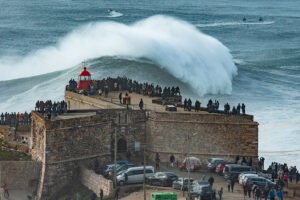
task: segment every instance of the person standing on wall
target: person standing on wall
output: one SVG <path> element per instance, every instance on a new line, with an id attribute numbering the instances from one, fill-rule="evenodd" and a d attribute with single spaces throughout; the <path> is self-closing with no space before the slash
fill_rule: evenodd
<path id="1" fill-rule="evenodd" d="M 144 103 L 142 97 L 139 103 L 140 110 L 143 110 Z"/>

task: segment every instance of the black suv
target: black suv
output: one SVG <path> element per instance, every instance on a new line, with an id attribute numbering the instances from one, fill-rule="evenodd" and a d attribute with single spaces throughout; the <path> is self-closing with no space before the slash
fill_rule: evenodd
<path id="1" fill-rule="evenodd" d="M 171 172 L 157 172 L 152 176 L 146 177 L 146 183 L 150 184 L 150 185 L 167 186 L 172 186 L 173 181 L 177 180 L 178 178 L 179 177 L 175 174 Z"/>

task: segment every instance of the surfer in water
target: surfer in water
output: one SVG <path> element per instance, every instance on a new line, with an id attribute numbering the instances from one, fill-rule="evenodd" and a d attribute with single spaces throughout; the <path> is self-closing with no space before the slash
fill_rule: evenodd
<path id="1" fill-rule="evenodd" d="M 243 19 L 243 22 L 247 22 L 245 21 L 247 20 L 245 16 Z"/>
<path id="2" fill-rule="evenodd" d="M 259 19 L 259 22 L 263 22 L 263 18 L 261 16 Z"/>

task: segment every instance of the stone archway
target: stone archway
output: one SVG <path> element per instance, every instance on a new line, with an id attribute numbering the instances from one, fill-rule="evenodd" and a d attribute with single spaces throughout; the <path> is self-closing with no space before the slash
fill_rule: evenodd
<path id="1" fill-rule="evenodd" d="M 127 142 L 125 138 L 120 138 L 117 142 L 117 151 L 118 153 L 122 153 L 127 152 Z"/>

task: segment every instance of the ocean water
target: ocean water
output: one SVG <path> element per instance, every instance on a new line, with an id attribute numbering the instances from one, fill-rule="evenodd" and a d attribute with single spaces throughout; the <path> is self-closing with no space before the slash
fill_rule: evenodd
<path id="1" fill-rule="evenodd" d="M 246 103 L 246 112 L 254 115 L 255 119 L 259 124 L 259 155 L 265 157 L 267 164 L 274 161 L 300 166 L 300 101 L 300 3 L 296 0 L 279 1 L 275 0 L 254 1 L 232 0 L 209 1 L 199 0 L 166 0 L 162 1 L 130 0 L 101 1 L 79 0 L 28 1 L 14 0 L 6 1 L 0 0 L 0 74 L 0 112 L 6 112 L 32 110 L 37 99 L 63 99 L 64 88 L 70 78 L 76 78 L 81 68 L 81 62 L 86 61 L 94 79 L 110 76 L 124 75 L 137 80 L 158 83 L 162 85 L 178 85 L 182 88 L 184 96 L 200 100 L 204 106 L 210 98 L 219 100 L 222 106 L 228 101 L 232 106 L 241 103 Z M 114 9 L 109 14 L 107 9 Z M 263 17 L 263 21 L 259 21 L 259 17 Z M 245 17 L 246 21 L 241 20 Z"/>

